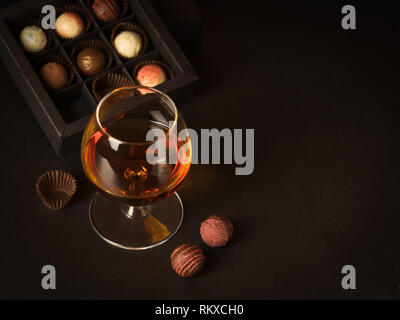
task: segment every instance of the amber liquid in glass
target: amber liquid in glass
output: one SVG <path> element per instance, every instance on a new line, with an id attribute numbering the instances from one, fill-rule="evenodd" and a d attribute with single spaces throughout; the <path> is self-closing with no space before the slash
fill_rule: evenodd
<path id="1" fill-rule="evenodd" d="M 123 119 L 103 128 L 109 135 L 99 130 L 92 134 L 82 153 L 82 162 L 85 173 L 98 190 L 108 197 L 130 205 L 139 206 L 149 204 L 155 200 L 166 197 L 171 194 L 184 178 L 190 168 L 190 161 L 184 164 L 179 161 L 178 154 L 180 148 L 186 143 L 185 154 L 190 158 L 191 147 L 189 141 L 182 141 L 168 132 L 168 128 L 160 123 L 152 121 L 136 119 Z M 165 133 L 167 138 L 160 140 L 166 147 L 167 162 L 163 163 L 150 164 L 146 157 L 147 152 L 154 152 L 153 141 L 146 141 L 146 135 L 150 129 L 162 129 Z M 167 160 L 174 158 L 176 163 L 171 163 Z M 131 143 L 121 143 L 117 140 L 125 141 Z"/>

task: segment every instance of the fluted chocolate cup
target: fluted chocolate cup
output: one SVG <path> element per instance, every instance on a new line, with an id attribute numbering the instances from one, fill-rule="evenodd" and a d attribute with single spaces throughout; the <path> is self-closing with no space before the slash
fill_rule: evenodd
<path id="1" fill-rule="evenodd" d="M 119 4 L 121 11 L 118 17 L 113 21 L 109 22 L 105 22 L 97 17 L 97 16 L 94 12 L 92 6 L 94 2 L 94 0 L 87 0 L 86 3 L 88 8 L 92 13 L 96 20 L 99 24 L 104 25 L 112 23 L 122 18 L 127 14 L 129 7 L 128 1 L 126 0 L 117 0 L 117 1 Z"/>
<path id="2" fill-rule="evenodd" d="M 50 88 L 46 83 L 46 82 L 42 80 L 43 83 L 47 90 L 54 92 L 54 91 L 58 91 L 67 87 L 68 87 L 74 82 L 75 78 L 75 74 L 69 63 L 67 61 L 63 56 L 55 54 L 49 54 L 42 56 L 39 59 L 38 58 L 34 64 L 36 70 L 40 78 L 40 74 L 39 74 L 41 69 L 46 63 L 53 62 L 57 63 L 61 65 L 67 70 L 68 74 L 68 79 L 65 85 L 63 85 L 54 89 Z"/>
<path id="3" fill-rule="evenodd" d="M 121 74 L 115 73 L 108 73 L 104 75 L 96 78 L 95 79 L 92 84 L 92 93 L 97 103 L 99 103 L 102 98 L 107 94 L 112 91 L 118 88 L 128 86 L 136 84 L 127 77 Z"/>
<path id="4" fill-rule="evenodd" d="M 142 55 L 147 51 L 149 43 L 149 40 L 147 34 L 144 30 L 143 28 L 136 24 L 131 22 L 121 22 L 114 27 L 111 34 L 110 40 L 116 51 L 121 58 L 122 60 L 126 61 L 137 58 L 138 57 Z M 141 49 L 138 54 L 134 57 L 131 58 L 122 56 L 115 47 L 114 42 L 115 38 L 123 31 L 127 31 L 134 32 L 140 35 L 142 41 L 142 45 Z"/>
<path id="5" fill-rule="evenodd" d="M 106 62 L 105 67 L 99 73 L 104 71 L 110 69 L 113 63 L 113 57 L 112 52 L 106 44 L 102 40 L 98 39 L 91 39 L 80 42 L 74 46 L 71 52 L 71 58 L 74 63 L 81 74 L 85 77 L 90 77 L 96 74 L 90 74 L 80 68 L 77 62 L 77 58 L 80 52 L 84 49 L 89 48 L 93 48 L 97 49 L 102 52 L 105 58 Z"/>
<path id="6" fill-rule="evenodd" d="M 76 192 L 77 188 L 76 180 L 70 173 L 60 170 L 53 170 L 45 173 L 41 175 L 37 181 L 36 186 L 36 191 L 45 206 L 52 210 L 58 211 L 62 209 L 69 203 Z"/>

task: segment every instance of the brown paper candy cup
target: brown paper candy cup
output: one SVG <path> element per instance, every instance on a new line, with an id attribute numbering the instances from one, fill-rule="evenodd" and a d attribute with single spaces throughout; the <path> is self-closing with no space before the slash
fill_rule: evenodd
<path id="1" fill-rule="evenodd" d="M 129 31 L 137 33 L 141 36 L 142 40 L 142 47 L 137 56 L 136 56 L 132 58 L 127 58 L 123 56 L 116 50 L 116 51 L 121 58 L 126 61 L 129 60 L 134 59 L 144 54 L 147 50 L 149 42 L 147 34 L 144 30 L 143 28 L 136 24 L 131 22 L 121 22 L 114 27 L 112 31 L 110 39 L 112 44 L 115 48 L 114 44 L 114 40 L 116 36 L 118 36 L 121 32 L 125 31 Z"/>
<path id="2" fill-rule="evenodd" d="M 80 5 L 72 4 L 67 4 L 69 5 L 65 5 L 56 7 L 56 14 L 57 18 L 62 14 L 66 12 L 73 12 L 79 15 L 82 19 L 85 25 L 85 28 L 83 33 L 74 38 L 65 38 L 58 34 L 56 30 L 55 29 L 55 33 L 62 41 L 66 41 L 70 40 L 75 39 L 90 31 L 92 26 L 92 23 L 89 16 L 86 12 Z"/>
<path id="3" fill-rule="evenodd" d="M 101 72 L 102 72 L 111 68 L 113 61 L 113 56 L 111 51 L 107 45 L 101 40 L 97 39 L 90 39 L 79 43 L 72 48 L 71 55 L 72 61 L 83 76 L 88 77 L 93 76 L 93 74 L 86 74 L 84 70 L 80 69 L 77 63 L 76 59 L 79 54 L 83 49 L 88 48 L 94 48 L 100 50 L 104 55 L 106 60 L 106 64 L 104 68 Z"/>
<path id="4" fill-rule="evenodd" d="M 40 51 L 41 53 L 42 52 L 48 49 L 52 46 L 54 39 L 53 41 L 53 37 L 49 29 L 43 29 L 41 23 L 41 18 L 35 18 L 27 20 L 26 20 L 21 23 L 18 28 L 19 32 L 18 37 L 19 35 L 25 27 L 32 26 L 36 26 L 40 28 L 45 32 L 47 39 L 47 43 L 44 49 Z M 33 53 L 27 52 L 24 50 L 28 55 L 32 55 L 40 53 L 39 52 Z"/>
<path id="5" fill-rule="evenodd" d="M 98 104 L 105 95 L 114 90 L 121 87 L 130 86 L 134 85 L 134 82 L 127 77 L 123 75 L 116 73 L 108 73 L 100 77 L 95 78 L 92 84 L 92 92 L 95 99 Z"/>
<path id="6" fill-rule="evenodd" d="M 63 56 L 54 54 L 48 54 L 41 57 L 37 60 L 35 64 L 35 68 L 38 74 L 39 74 L 40 70 L 46 63 L 53 62 L 58 63 L 63 66 L 64 66 L 67 71 L 69 75 L 68 81 L 65 85 L 61 87 L 56 89 L 55 91 L 58 91 L 64 88 L 68 87 L 74 82 L 75 76 L 75 75 L 71 67 L 67 61 Z M 42 81 L 45 86 L 48 90 L 52 91 L 44 81 Z"/>
<path id="7" fill-rule="evenodd" d="M 59 170 L 55 170 L 53 171 L 47 172 L 41 175 L 37 181 L 36 186 L 36 190 L 39 196 L 42 201 L 49 209 L 54 210 L 60 210 L 66 206 L 69 203 L 76 191 L 77 187 L 76 179 L 72 175 L 67 172 Z"/>
<path id="8" fill-rule="evenodd" d="M 157 60 L 144 60 L 135 65 L 134 69 L 133 67 L 132 75 L 136 82 L 139 84 L 139 83 L 137 80 L 137 75 L 140 69 L 145 66 L 148 65 L 157 65 L 163 69 L 167 76 L 167 80 L 170 79 L 172 79 L 174 77 L 174 73 L 170 67 L 165 63 Z"/>
<path id="9" fill-rule="evenodd" d="M 127 0 L 117 0 L 119 4 L 121 9 L 121 13 L 118 18 L 117 20 L 122 18 L 126 15 L 128 11 L 129 5 Z M 109 24 L 115 22 L 106 23 L 97 18 L 97 16 L 93 13 L 92 6 L 94 0 L 87 0 L 86 3 L 88 8 L 96 19 L 96 20 L 99 24 L 104 25 Z"/>

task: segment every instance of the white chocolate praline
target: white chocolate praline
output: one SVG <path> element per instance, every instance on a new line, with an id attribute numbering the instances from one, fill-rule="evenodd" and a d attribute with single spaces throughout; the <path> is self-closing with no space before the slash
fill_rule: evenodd
<path id="1" fill-rule="evenodd" d="M 20 38 L 21 44 L 25 50 L 26 51 L 32 53 L 36 53 L 41 51 L 46 47 L 47 43 L 47 37 L 44 31 L 40 28 L 36 26 L 26 26 L 22 31 L 20 35 Z"/>
<path id="2" fill-rule="evenodd" d="M 118 53 L 122 56 L 126 58 L 133 58 L 137 56 L 142 48 L 142 39 L 140 35 L 134 32 L 128 31 L 124 31 L 117 35 L 117 36 L 114 40 L 114 46 Z"/>
<path id="3" fill-rule="evenodd" d="M 73 12 L 65 12 L 58 17 L 56 21 L 56 31 L 59 36 L 66 39 L 71 39 L 76 37 L 80 35 L 84 31 L 85 25 L 81 17 L 77 14 Z"/>

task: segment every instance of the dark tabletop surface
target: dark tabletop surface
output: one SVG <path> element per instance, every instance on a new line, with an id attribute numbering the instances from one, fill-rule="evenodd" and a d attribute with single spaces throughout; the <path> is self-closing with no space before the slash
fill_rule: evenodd
<path id="1" fill-rule="evenodd" d="M 1 187 L 0 254 L 0 298 L 63 299 L 67 298 L 112 299 L 187 299 L 242 298 L 246 299 L 287 298 L 395 298 L 400 281 L 399 146 L 399 25 L 395 23 L 395 10 L 382 5 L 381 10 L 359 5 L 357 9 L 357 30 L 345 31 L 340 27 L 342 2 L 325 7 L 301 1 L 296 5 L 279 2 L 198 1 L 199 9 L 203 19 L 202 39 L 196 39 L 199 50 L 187 49 L 202 80 L 201 87 L 192 100 L 178 106 L 190 128 L 255 128 L 255 172 L 249 176 L 235 176 L 232 165 L 193 165 L 179 192 L 185 205 L 185 218 L 179 233 L 164 245 L 141 252 L 130 252 L 111 247 L 98 237 L 88 223 L 88 204 L 95 191 L 83 175 L 78 151 L 61 158 L 57 157 L 4 66 L 0 64 L 0 84 L 1 102 L 0 135 L 2 179 Z M 42 205 L 34 190 L 35 181 L 43 172 L 52 169 L 66 169 L 78 178 L 79 189 L 71 204 L 59 214 L 51 212 Z M 184 242 L 193 242 L 204 248 L 208 261 L 205 271 L 192 279 L 180 280 L 170 267 L 169 256 L 174 247 Z M 199 233 L 200 222 L 212 213 L 222 213 L 234 220 L 235 238 L 227 248 L 211 249 L 202 244 Z M 341 287 L 341 267 L 348 264 L 355 265 L 357 272 L 357 290 L 344 291 Z M 44 291 L 41 287 L 41 267 L 47 264 L 54 265 L 57 271 L 57 290 Z"/>

